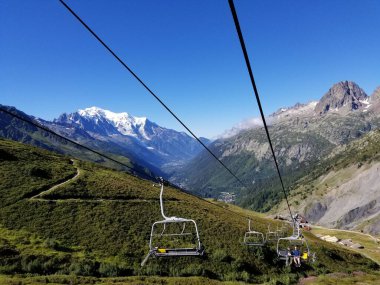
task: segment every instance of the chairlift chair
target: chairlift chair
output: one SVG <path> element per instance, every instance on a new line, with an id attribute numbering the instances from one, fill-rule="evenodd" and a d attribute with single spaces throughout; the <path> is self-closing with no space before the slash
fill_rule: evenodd
<path id="1" fill-rule="evenodd" d="M 272 231 L 271 232 L 270 227 L 268 224 L 268 230 L 266 234 L 266 240 L 267 242 L 276 241 L 278 239 L 278 235 L 277 231 Z"/>
<path id="2" fill-rule="evenodd" d="M 282 225 L 280 229 L 277 224 L 276 228 L 277 238 L 281 238 L 284 237 L 284 230 Z"/>
<path id="3" fill-rule="evenodd" d="M 277 242 L 277 259 L 285 261 L 286 265 L 289 265 L 290 260 L 291 256 L 287 248 L 292 248 L 297 245 L 301 254 L 300 259 L 301 263 L 304 262 L 315 262 L 316 257 L 315 253 L 311 253 L 310 248 L 307 241 L 304 237 L 301 232 L 299 223 L 294 220 L 293 233 L 291 236 L 279 238 Z"/>
<path id="4" fill-rule="evenodd" d="M 245 233 L 244 238 L 244 244 L 248 246 L 261 246 L 265 245 L 265 241 L 264 234 L 260 232 L 251 230 L 251 221 L 249 218 L 248 223 L 248 231 Z"/>
<path id="5" fill-rule="evenodd" d="M 164 212 L 163 199 L 164 181 L 161 177 L 160 207 L 163 220 L 157 221 L 152 224 L 149 245 L 149 252 L 140 265 L 143 267 L 151 255 L 158 257 L 191 256 L 201 256 L 204 252 L 204 248 L 200 240 L 197 224 L 193 219 L 190 219 L 172 216 L 173 217 L 167 217 Z"/>

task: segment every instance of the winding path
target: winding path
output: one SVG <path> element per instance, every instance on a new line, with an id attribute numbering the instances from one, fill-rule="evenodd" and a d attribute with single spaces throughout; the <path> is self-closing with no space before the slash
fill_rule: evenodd
<path id="1" fill-rule="evenodd" d="M 40 197 L 46 194 L 50 193 L 56 189 L 60 187 L 77 179 L 80 174 L 81 171 L 80 170 L 76 165 L 75 161 L 71 159 L 72 164 L 75 166 L 76 170 L 76 175 L 58 184 L 53 186 L 50 188 L 35 195 L 30 198 L 30 200 L 35 200 L 52 201 L 47 199 L 45 199 Z"/>
<path id="2" fill-rule="evenodd" d="M 74 198 L 60 199 L 49 199 L 43 198 L 44 195 L 50 193 L 54 191 L 58 188 L 62 186 L 72 182 L 78 178 L 81 173 L 81 169 L 77 166 L 75 160 L 71 159 L 72 164 L 75 166 L 76 170 L 76 175 L 60 183 L 55 185 L 50 188 L 35 195 L 29 198 L 29 200 L 33 201 L 56 202 L 72 202 L 79 203 L 77 202 L 90 203 L 113 202 L 118 202 L 122 203 L 129 202 L 148 202 L 153 200 L 145 199 L 109 199 L 105 198 L 93 199 L 89 198 L 89 199 Z"/>

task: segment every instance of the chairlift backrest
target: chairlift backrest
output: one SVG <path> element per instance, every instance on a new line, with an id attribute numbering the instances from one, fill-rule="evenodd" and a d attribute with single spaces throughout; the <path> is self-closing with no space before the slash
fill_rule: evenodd
<path id="1" fill-rule="evenodd" d="M 244 244 L 248 246 L 262 246 L 266 243 L 265 242 L 264 234 L 260 232 L 252 230 L 251 227 L 251 221 L 252 220 L 248 219 L 248 232 L 245 233 L 244 238 Z"/>

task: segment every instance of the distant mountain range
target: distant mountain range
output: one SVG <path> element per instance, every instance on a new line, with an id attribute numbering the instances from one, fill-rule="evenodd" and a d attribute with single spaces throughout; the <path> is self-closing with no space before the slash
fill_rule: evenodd
<path id="1" fill-rule="evenodd" d="M 225 136 L 212 142 L 207 139 L 201 138 L 219 158 L 247 185 L 249 189 L 244 188 L 228 173 L 191 137 L 184 133 L 162 127 L 143 117 L 135 117 L 127 113 L 116 113 L 96 107 L 92 107 L 68 114 L 64 113 L 52 122 L 29 116 L 14 108 L 7 107 L 11 110 L 38 122 L 68 138 L 111 155 L 137 168 L 159 175 L 163 175 L 185 188 L 206 197 L 218 197 L 220 192 L 236 192 L 239 205 L 262 211 L 269 210 L 282 199 L 277 176 L 265 133 L 259 121 L 255 120 L 250 129 L 235 129 Z M 338 146 L 346 144 L 362 136 L 368 132 L 380 127 L 380 87 L 369 97 L 355 82 L 343 81 L 332 86 L 320 100 L 303 104 L 298 103 L 292 107 L 282 108 L 268 117 L 269 129 L 284 180 L 287 187 L 306 174 L 319 162 L 329 155 Z M 0 136 L 13 139 L 78 157 L 107 164 L 105 160 L 71 145 L 31 126 L 0 112 Z"/>
<path id="2" fill-rule="evenodd" d="M 196 140 L 185 133 L 162 127 L 144 117 L 135 117 L 126 113 L 116 113 L 96 107 L 92 107 L 69 114 L 63 114 L 48 125 L 52 128 L 57 130 L 70 136 L 70 131 L 78 129 L 83 130 L 94 139 L 115 144 L 143 160 L 159 168 L 165 168 L 169 165 L 173 165 L 182 164 L 192 158 L 199 153 L 202 148 Z M 205 138 L 200 138 L 207 144 L 211 141 Z"/>
<path id="3" fill-rule="evenodd" d="M 135 117 L 126 113 L 116 113 L 96 107 L 87 108 L 70 114 L 64 113 L 52 122 L 30 116 L 14 108 L 2 106 L 24 117 L 35 121 L 66 137 L 98 150 L 121 157 L 126 157 L 129 163 L 147 168 L 156 174 L 161 175 L 173 168 L 188 161 L 201 151 L 201 147 L 197 141 L 185 133 L 162 127 L 150 121 L 144 117 Z M 29 143 L 34 145 L 83 158 L 88 158 L 84 151 L 73 146 L 62 140 L 53 137 L 45 132 L 0 112 L 0 136 L 23 142 Z M 209 140 L 201 137 L 204 143 L 209 144 Z M 99 161 L 99 157 L 94 159 L 92 154 L 90 160 Z"/>
<path id="4" fill-rule="evenodd" d="M 298 104 L 289 108 L 282 108 L 268 117 L 269 129 L 286 187 L 290 187 L 295 181 L 309 172 L 317 163 L 325 158 L 338 146 L 343 145 L 362 136 L 373 129 L 378 129 L 380 125 L 380 87 L 369 97 L 355 82 L 343 81 L 332 86 L 320 100 L 306 104 Z M 259 124 L 255 124 L 252 128 L 243 130 L 232 136 L 216 140 L 209 146 L 218 157 L 247 185 L 249 189 L 244 188 L 229 174 L 222 168 L 204 151 L 173 175 L 172 179 L 186 188 L 207 197 L 217 197 L 221 191 L 234 192 L 238 195 L 238 204 L 258 210 L 265 211 L 270 209 L 283 198 L 267 140 L 263 127 Z"/>

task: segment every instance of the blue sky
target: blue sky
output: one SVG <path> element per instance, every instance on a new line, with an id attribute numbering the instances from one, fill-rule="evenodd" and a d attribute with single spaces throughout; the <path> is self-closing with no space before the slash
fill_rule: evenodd
<path id="1" fill-rule="evenodd" d="M 88 0 L 66 1 L 162 99 L 199 136 L 214 137 L 244 119 L 259 116 L 233 23 L 227 0 L 166 0 L 160 1 L 128 0 L 124 1 Z M 58 1 L 0 0 L 0 104 L 12 105 L 27 113 L 49 120 L 64 112 L 72 112 L 81 108 L 96 106 L 118 112 L 125 111 L 136 116 L 146 116 L 160 125 L 179 130 L 184 130 L 106 51 L 64 8 Z M 342 80 L 354 80 L 370 95 L 380 83 L 380 1 L 372 0 L 287 1 L 235 0 L 236 6 L 265 113 L 269 114 L 282 107 L 318 99 L 335 83 Z"/>

